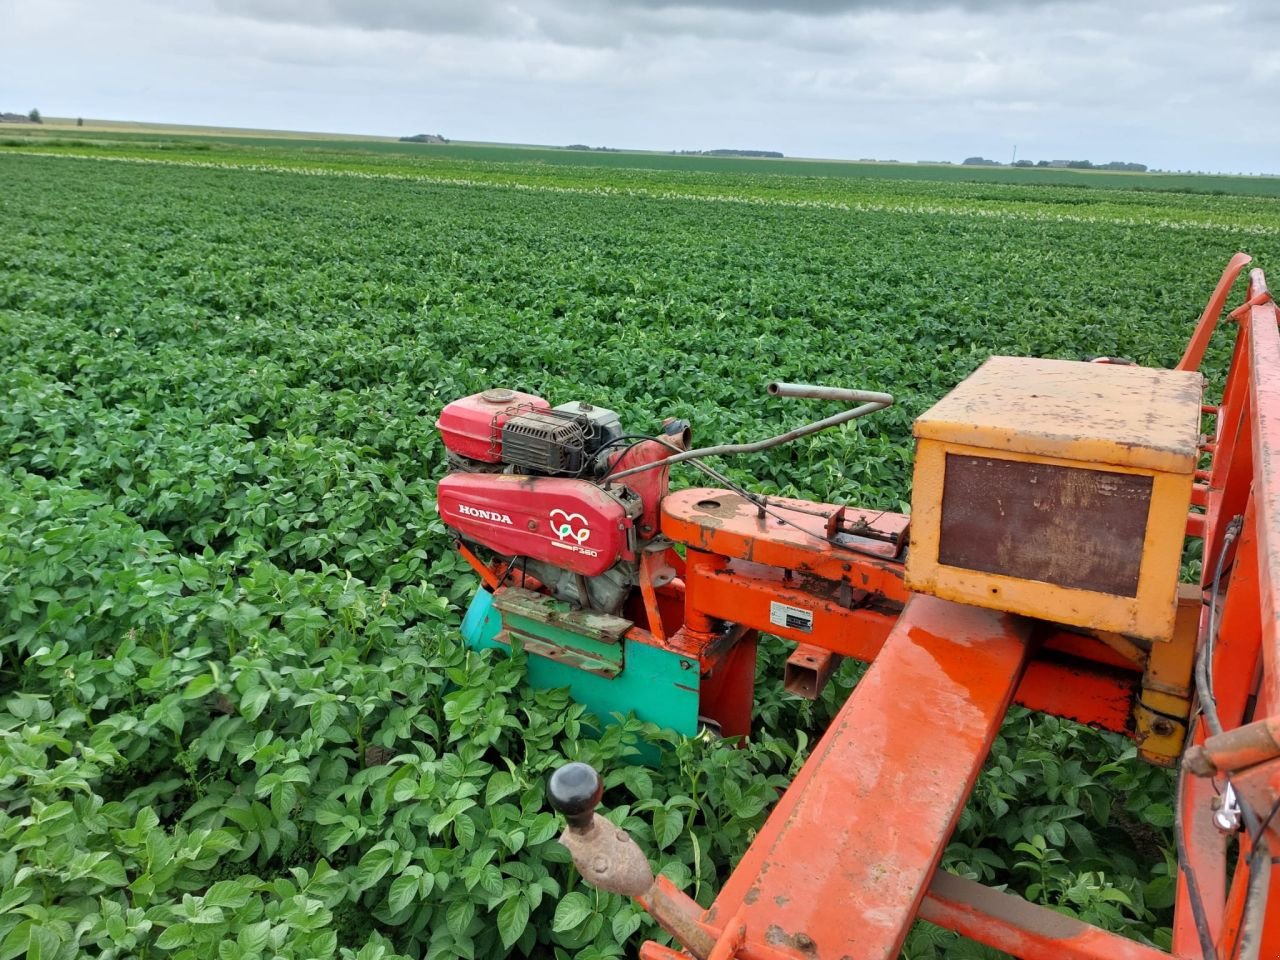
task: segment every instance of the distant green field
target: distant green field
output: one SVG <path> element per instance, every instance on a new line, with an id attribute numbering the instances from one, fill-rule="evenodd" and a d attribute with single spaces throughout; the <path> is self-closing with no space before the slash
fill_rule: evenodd
<path id="1" fill-rule="evenodd" d="M 0 131 L 0 148 L 42 147 L 62 150 L 127 151 L 209 152 L 223 157 L 261 150 L 304 157 L 339 154 L 354 162 L 360 157 L 417 164 L 450 161 L 465 163 L 535 164 L 556 167 L 646 170 L 650 171 L 850 179 L 882 179 L 1027 186 L 1054 186 L 1112 190 L 1280 197 L 1280 177 L 1246 177 L 1188 174 L 1142 174 L 1086 170 L 874 163 L 826 160 L 709 157 L 638 151 L 585 151 L 543 147 L 479 144 L 429 145 L 391 141 L 228 135 L 106 130 L 92 130 L 82 135 L 72 130 L 21 127 Z"/>

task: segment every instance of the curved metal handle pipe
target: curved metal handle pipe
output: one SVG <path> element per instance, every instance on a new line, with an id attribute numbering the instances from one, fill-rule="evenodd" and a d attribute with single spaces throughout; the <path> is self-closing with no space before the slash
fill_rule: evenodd
<path id="1" fill-rule="evenodd" d="M 894 399 L 890 394 L 825 386 L 787 383 L 775 381 L 768 384 L 766 388 L 768 393 L 775 396 L 829 400 L 849 404 L 876 403 L 886 407 L 893 404 Z"/>
<path id="2" fill-rule="evenodd" d="M 771 395 L 783 397 L 799 397 L 859 404 L 854 408 L 770 438 L 743 444 L 726 444 L 683 451 L 666 458 L 637 466 L 610 475 L 608 480 L 613 481 L 645 470 L 668 466 L 681 462 L 708 457 L 760 452 L 842 424 L 888 407 L 895 402 L 890 394 L 831 387 L 772 382 L 766 388 Z"/>

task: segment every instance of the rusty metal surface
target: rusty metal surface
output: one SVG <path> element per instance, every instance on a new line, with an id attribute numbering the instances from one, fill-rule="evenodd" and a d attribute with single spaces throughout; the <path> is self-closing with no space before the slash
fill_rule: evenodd
<path id="1" fill-rule="evenodd" d="M 1262 295 L 1267 287 L 1260 271 L 1251 272 L 1247 306 L 1232 312 L 1241 322 L 1222 403 L 1218 410 L 1209 485 L 1205 499 L 1203 587 L 1213 594 L 1217 569 L 1227 571 L 1220 588 L 1221 602 L 1209 679 L 1221 726 L 1229 736 L 1251 714 L 1256 721 L 1270 721 L 1280 710 L 1280 676 L 1277 672 L 1277 592 L 1280 574 L 1280 342 L 1275 305 Z M 1211 934 L 1224 956 L 1235 953 L 1237 932 L 1247 929 L 1260 938 L 1260 957 L 1280 956 L 1280 913 L 1274 888 L 1262 919 L 1245 920 L 1247 858 L 1239 856 L 1228 893 L 1226 889 L 1227 840 L 1212 824 L 1212 804 L 1222 785 L 1211 778 L 1215 764 L 1204 746 L 1206 735 L 1204 720 L 1193 720 L 1187 766 L 1204 776 L 1183 776 L 1181 785 L 1186 855 L 1180 876 L 1174 923 L 1174 948 L 1190 953 L 1198 950 L 1198 934 L 1192 912 L 1186 867 L 1195 872 Z M 1265 815 L 1280 792 L 1280 768 L 1280 760 L 1252 764 L 1232 777 L 1238 796 Z M 1259 757 L 1258 742 L 1249 742 L 1221 757 L 1224 765 Z M 1240 515 L 1244 522 L 1234 551 L 1226 553 L 1226 528 Z M 1238 737 L 1254 740 L 1260 731 L 1256 728 Z"/>
<path id="2" fill-rule="evenodd" d="M 703 927 L 700 921 L 702 910 L 694 901 L 679 891 L 665 876 L 658 874 L 649 889 L 636 899 L 658 922 L 660 926 L 674 937 L 698 960 L 706 960 L 715 948 L 717 937 Z"/>
<path id="3" fill-rule="evenodd" d="M 518 587 L 504 587 L 495 593 L 494 606 L 504 614 L 509 614 L 548 624 L 602 643 L 618 645 L 634 624 L 630 620 L 589 610 L 574 609 L 567 603 L 547 595 Z"/>
<path id="4" fill-rule="evenodd" d="M 1233 772 L 1280 757 L 1280 716 L 1271 716 L 1209 738 L 1202 744 L 1188 750 L 1185 765 L 1197 775 L 1208 776 L 1218 772 Z"/>
<path id="5" fill-rule="evenodd" d="M 912 598 L 874 664 L 840 712 L 722 890 L 706 920 L 721 924 L 740 914 L 745 919 L 747 944 L 774 948 L 790 956 L 896 960 L 934 870 L 1007 709 L 1029 653 L 1028 624 L 1017 618 L 926 597 Z"/>
<path id="6" fill-rule="evenodd" d="M 819 697 L 831 675 L 843 658 L 820 647 L 801 642 L 789 657 L 784 668 L 783 686 L 785 691 L 813 701 Z"/>
<path id="7" fill-rule="evenodd" d="M 1269 301 L 1248 308 L 1251 345 L 1251 395 L 1254 418 L 1253 453 L 1256 475 L 1253 492 L 1258 536 L 1259 587 L 1261 606 L 1261 649 L 1264 668 L 1259 700 L 1265 712 L 1280 712 L 1280 612 L 1277 595 L 1280 584 L 1280 335 L 1276 305 Z M 1250 272 L 1249 294 L 1251 298 L 1269 290 L 1260 269 Z"/>
<path id="8" fill-rule="evenodd" d="M 1198 454 L 1203 378 L 1194 372 L 1049 359 L 993 356 L 915 421 L 913 431 L 916 438 L 1019 454 L 1047 457 L 1095 465 L 1115 465 L 1170 474 L 1192 475 Z"/>
<path id="9" fill-rule="evenodd" d="M 949 453 L 946 460 L 938 560 L 941 564 L 1126 597 L 1137 596 L 1153 479 L 1149 476 Z"/>
<path id="10" fill-rule="evenodd" d="M 662 531 L 670 539 L 709 553 L 811 575 L 880 594 L 900 602 L 906 599 L 901 563 L 894 559 L 899 550 L 893 543 L 867 536 L 849 544 L 858 550 L 843 550 L 827 540 L 827 519 L 839 506 L 779 498 L 769 498 L 769 509 L 786 517 L 786 524 L 768 515 L 762 516 L 753 502 L 731 491 L 692 487 L 669 495 L 662 504 Z M 880 537 L 901 537 L 909 525 L 909 518 L 899 514 L 844 508 L 844 528 L 855 528 L 860 522 L 874 528 Z"/>
<path id="11" fill-rule="evenodd" d="M 700 616 L 709 615 L 864 661 L 874 660 L 901 613 L 898 605 L 872 593 L 853 598 L 863 605 L 850 608 L 832 599 L 840 586 L 814 577 L 786 576 L 786 571 L 740 561 L 704 564 L 701 553 L 690 553 L 692 560 L 687 571 L 689 595 Z M 1015 695 L 1015 703 L 1118 733 L 1131 733 L 1132 704 L 1142 682 L 1136 668 L 1093 637 L 1059 631 L 1048 636 L 1027 668 Z M 772 603 L 800 606 L 815 613 L 812 631 L 786 628 L 769 622 Z M 744 675 L 736 679 L 740 713 L 749 718 L 753 679 Z M 669 640 L 673 647 L 706 660 L 706 648 L 685 645 L 689 638 L 683 631 Z"/>
<path id="12" fill-rule="evenodd" d="M 577 670 L 606 678 L 615 678 L 622 672 L 623 666 L 620 660 L 611 660 L 570 645 L 558 643 L 536 634 L 516 629 L 505 629 L 499 631 L 494 638 L 497 643 L 510 647 L 514 638 L 518 639 L 526 653 L 564 664 Z"/>
<path id="13" fill-rule="evenodd" d="M 934 877 L 920 912 L 921 918 L 1024 960 L 1170 960 L 1170 954 L 1109 932 L 1015 896 L 940 871 Z"/>
<path id="14" fill-rule="evenodd" d="M 565 829 L 559 839 L 560 843 L 569 850 L 575 866 L 588 884 L 600 890 L 632 897 L 643 896 L 650 888 L 655 878 L 645 854 L 628 834 L 599 814 L 595 812 L 587 829 L 578 829 L 571 826 Z"/>
<path id="15" fill-rule="evenodd" d="M 1258 812 L 1259 819 L 1265 818 L 1280 796 L 1280 758 L 1275 758 L 1237 773 L 1232 778 L 1232 783 L 1240 798 L 1251 806 L 1254 811 Z M 1272 851 L 1280 851 L 1280 812 L 1268 822 Z M 1275 892 L 1280 895 L 1280 888 Z"/>

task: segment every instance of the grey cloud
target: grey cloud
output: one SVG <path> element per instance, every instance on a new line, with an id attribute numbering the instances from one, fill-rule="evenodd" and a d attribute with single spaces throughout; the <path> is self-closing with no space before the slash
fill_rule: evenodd
<path id="1" fill-rule="evenodd" d="M 619 5 L 645 9 L 666 9 L 679 7 L 730 10 L 745 13 L 773 13 L 829 17 L 871 11 L 894 12 L 915 12 L 954 8 L 978 11 L 1053 5 L 1072 2 L 1072 0 L 617 0 Z"/>
<path id="2" fill-rule="evenodd" d="M 1248 118 L 1269 116 L 1280 93 L 1280 57 L 1266 44 L 1280 11 L 1276 0 L 982 0 L 471 0 L 187 0 L 0 0 L 13 35 L 25 38 L 0 60 L 0 80 L 12 102 L 62 115 L 397 135 L 425 130 L 465 139 L 669 149 L 733 146 L 776 149 L 802 156 L 960 159 L 975 154 L 1006 157 L 1015 142 L 1020 156 L 1134 160 L 1158 166 L 1230 170 L 1271 170 L 1280 151 L 1280 133 Z"/>
<path id="3" fill-rule="evenodd" d="M 252 20 L 303 25 L 343 26 L 369 30 L 395 30 L 418 33 L 473 34 L 488 35 L 512 33 L 528 26 L 528 18 L 521 15 L 513 5 L 495 0 L 469 0 L 465 3 L 401 2 L 394 0 L 222 0 L 215 0 L 216 8 L 226 13 Z"/>
<path id="4" fill-rule="evenodd" d="M 213 0 L 217 8 L 227 13 L 262 22 L 340 26 L 369 30 L 395 30 L 416 33 L 535 39 L 540 38 L 575 45 L 619 46 L 634 36 L 657 35 L 730 39 L 777 35 L 773 28 L 780 19 L 792 24 L 803 19 L 826 19 L 869 13 L 916 14 L 952 9 L 976 12 L 1031 9 L 1082 3 L 1088 0 L 596 0 L 588 5 L 565 0 L 525 0 L 515 3 L 502 0 L 305 0 Z"/>

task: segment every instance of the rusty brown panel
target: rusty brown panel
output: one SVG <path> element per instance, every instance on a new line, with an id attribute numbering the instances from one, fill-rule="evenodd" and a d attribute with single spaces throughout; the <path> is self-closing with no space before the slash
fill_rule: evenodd
<path id="1" fill-rule="evenodd" d="M 1153 477 L 1108 471 L 949 453 L 946 458 L 939 553 L 940 564 L 1126 597 L 1136 597 L 1153 483 Z"/>

